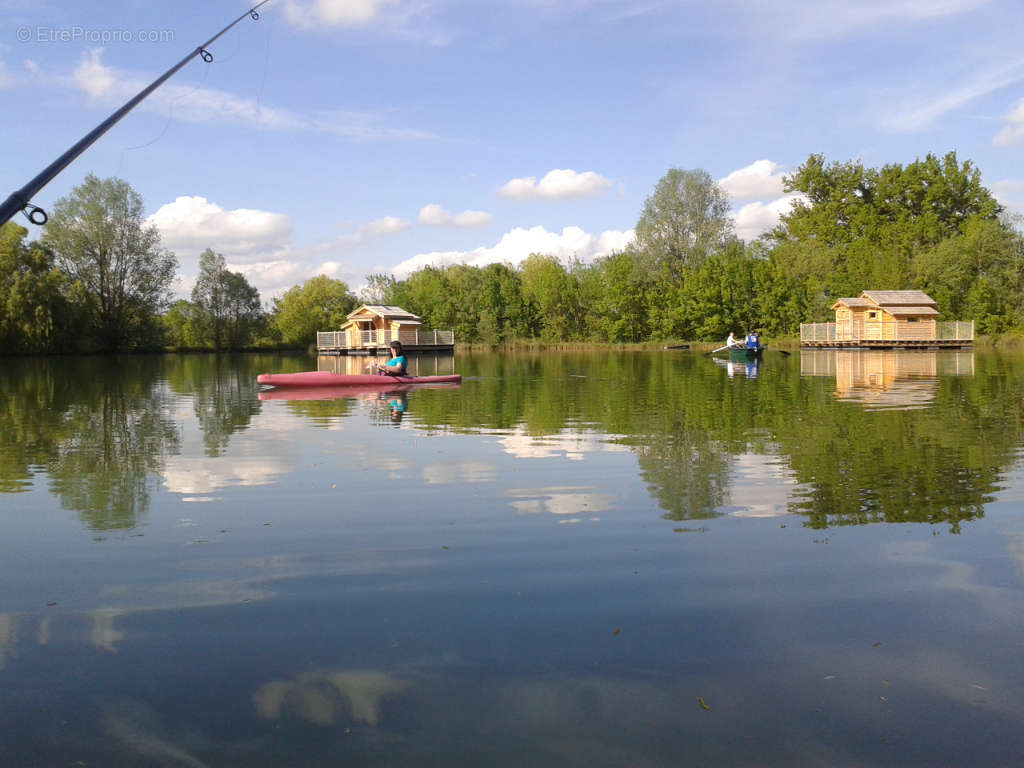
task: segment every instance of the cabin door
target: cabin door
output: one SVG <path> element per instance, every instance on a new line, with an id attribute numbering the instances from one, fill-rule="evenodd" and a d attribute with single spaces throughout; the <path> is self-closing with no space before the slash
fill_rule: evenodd
<path id="1" fill-rule="evenodd" d="M 854 312 L 852 316 L 851 340 L 860 340 L 864 338 L 864 312 Z"/>

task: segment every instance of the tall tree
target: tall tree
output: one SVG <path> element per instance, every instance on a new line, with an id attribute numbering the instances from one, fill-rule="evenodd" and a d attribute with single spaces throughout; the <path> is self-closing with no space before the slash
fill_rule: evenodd
<path id="1" fill-rule="evenodd" d="M 52 255 L 36 242 L 24 244 L 27 230 L 11 222 L 0 225 L 0 353 L 34 353 L 50 351 L 54 349 L 66 324 L 68 305 L 62 293 L 65 283 L 63 275 L 54 267 Z"/>
<path id="2" fill-rule="evenodd" d="M 659 180 L 652 195 L 647 198 L 635 230 L 637 246 L 659 270 L 673 279 L 679 279 L 687 270 L 699 267 L 715 250 L 723 245 L 733 236 L 728 197 L 707 172 L 701 169 L 687 170 L 672 168 Z"/>
<path id="3" fill-rule="evenodd" d="M 367 284 L 361 292 L 360 299 L 365 303 L 369 304 L 386 305 L 392 303 L 396 280 L 393 275 L 386 273 L 374 273 L 367 276 Z"/>
<path id="4" fill-rule="evenodd" d="M 58 266 L 82 289 L 101 348 L 111 350 L 147 343 L 145 335 L 169 300 L 177 263 L 173 254 L 162 248 L 157 227 L 144 224 L 142 198 L 127 182 L 115 178 L 102 180 L 91 174 L 70 195 L 57 201 L 41 238 L 43 244 L 53 251 Z"/>
<path id="5" fill-rule="evenodd" d="M 220 350 L 222 346 L 226 316 L 226 302 L 224 276 L 227 271 L 225 258 L 221 255 L 208 248 L 200 255 L 198 276 L 191 295 L 193 304 L 199 309 L 205 340 L 212 342 L 214 348 Z"/>
<path id="6" fill-rule="evenodd" d="M 225 348 L 238 349 L 248 344 L 260 316 L 260 298 L 258 292 L 241 273 L 229 271 L 223 256 L 207 249 L 200 257 L 198 278 L 192 292 L 192 303 L 199 309 L 199 319 L 205 332 L 205 340 L 218 350 Z"/>
<path id="7" fill-rule="evenodd" d="M 293 286 L 279 299 L 275 299 L 271 321 L 286 344 L 307 345 L 315 343 L 317 331 L 338 329 L 356 305 L 356 298 L 345 282 L 319 274 L 300 285 Z"/>
<path id="8" fill-rule="evenodd" d="M 920 281 L 926 273 L 935 274 L 933 269 L 924 270 L 914 263 L 947 239 L 965 235 L 980 221 L 998 222 L 1001 208 L 988 189 L 982 185 L 980 171 L 968 160 L 961 163 L 953 151 L 940 158 L 930 154 L 907 165 L 889 164 L 880 169 L 866 168 L 858 161 L 826 163 L 824 156 L 815 153 L 790 176 L 784 178 L 784 190 L 802 194 L 769 237 L 774 244 L 773 258 L 788 270 L 807 275 L 823 287 L 825 297 L 858 295 L 861 290 L 884 287 L 941 290 L 941 284 Z"/>
<path id="9" fill-rule="evenodd" d="M 261 302 L 258 290 L 248 282 L 244 275 L 239 272 L 226 271 L 222 277 L 225 312 L 225 340 L 230 349 L 239 349 L 251 343 L 255 331 L 260 326 L 261 314 Z"/>

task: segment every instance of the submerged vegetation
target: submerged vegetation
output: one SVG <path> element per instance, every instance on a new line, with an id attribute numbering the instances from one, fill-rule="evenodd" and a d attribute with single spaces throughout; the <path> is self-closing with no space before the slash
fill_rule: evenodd
<path id="1" fill-rule="evenodd" d="M 190 300 L 169 301 L 177 263 L 173 254 L 161 249 L 157 230 L 143 221 L 141 198 L 122 180 L 90 176 L 56 207 L 38 242 L 26 242 L 27 230 L 9 222 L 0 227 L 0 353 L 159 349 L 236 349 L 308 346 L 318 330 L 336 327 L 359 300 L 399 305 L 423 317 L 425 327 L 452 328 L 460 342 L 490 345 L 523 343 L 639 343 L 678 339 L 714 339 L 755 328 L 770 336 L 794 336 L 802 322 L 827 320 L 832 300 L 868 289 L 921 289 L 936 298 L 943 319 L 973 320 L 980 335 L 1024 334 L 1024 233 L 981 182 L 980 170 L 952 153 L 870 169 L 858 161 L 830 162 L 814 154 L 783 182 L 793 205 L 774 229 L 750 243 L 734 235 L 727 196 L 705 170 L 669 169 L 644 204 L 631 246 L 586 264 L 535 252 L 518 264 L 427 266 L 400 280 L 388 274 L 370 275 L 360 298 L 344 282 L 320 275 L 292 288 L 266 308 L 243 274 L 228 270 L 223 256 L 206 249 Z"/>

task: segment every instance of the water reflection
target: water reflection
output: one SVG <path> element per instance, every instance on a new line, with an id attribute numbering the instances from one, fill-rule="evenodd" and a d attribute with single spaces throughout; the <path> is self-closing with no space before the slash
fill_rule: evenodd
<path id="1" fill-rule="evenodd" d="M 187 355 L 166 358 L 168 384 L 174 393 L 190 397 L 193 410 L 202 433 L 206 456 L 219 457 L 226 449 L 233 434 L 248 428 L 254 416 L 260 412 L 260 403 L 255 394 L 259 387 L 245 356 L 233 355 Z"/>
<path id="2" fill-rule="evenodd" d="M 309 369 L 308 358 L 278 363 L 160 358 L 125 363 L 120 384 L 83 363 L 0 372 L 3 487 L 0 580 L 8 586 L 0 619 L 0 764 L 288 765 L 300 757 L 310 764 L 599 765 L 1011 764 L 1024 739 L 1017 653 L 1024 609 L 1019 582 L 1024 545 L 1017 509 L 1024 416 L 1024 365 L 989 353 L 972 359 L 973 377 L 937 359 L 927 408 L 868 408 L 836 397 L 838 382 L 777 355 L 762 364 L 756 379 L 733 376 L 700 355 L 605 353 L 467 355 L 462 389 L 372 393 L 329 400 L 260 401 L 249 385 L 258 370 Z M 146 477 L 147 528 L 100 542 L 61 508 L 63 488 L 48 481 L 74 451 L 102 454 L 106 443 L 131 473 Z M 990 727 L 980 735 L 948 726 L 983 716 Z M 803 529 L 901 522 L 937 525 L 870 526 L 820 534 Z M 106 494 L 117 482 L 79 462 Z M 404 405 L 400 429 L 392 428 L 395 404 Z M 938 534 L 966 527 L 962 539 Z"/>
<path id="3" fill-rule="evenodd" d="M 134 527 L 147 512 L 150 500 L 152 475 L 162 469 L 165 456 L 177 449 L 181 435 L 173 413 L 173 399 L 159 386 L 160 364 L 156 358 L 125 357 L 108 359 L 101 367 L 89 358 L 66 360 L 56 364 L 47 360 L 9 360 L 0 369 L 0 390 L 5 408 L 0 414 L 0 491 L 28 490 L 39 470 L 45 472 L 51 489 L 65 509 L 74 510 L 89 527 L 100 531 Z"/>
<path id="4" fill-rule="evenodd" d="M 801 375 L 830 377 L 836 380 L 836 399 L 861 403 L 867 410 L 924 408 L 932 404 L 938 391 L 939 377 L 974 376 L 974 350 L 866 350 L 802 350 L 800 360 Z"/>
<path id="5" fill-rule="evenodd" d="M 972 351 L 804 351 L 799 359 L 776 356 L 759 366 L 757 378 L 724 376 L 716 361 L 695 355 L 588 353 L 460 356 L 461 388 L 342 392 L 259 392 L 254 381 L 258 370 L 309 369 L 303 358 L 176 356 L 116 360 L 14 361 L 0 372 L 0 491 L 10 493 L 32 488 L 41 473 L 63 507 L 75 510 L 90 528 L 100 531 L 136 527 L 148 511 L 155 483 L 191 501 L 212 501 L 227 488 L 290 483 L 296 450 L 310 426 L 331 430 L 360 429 L 362 425 L 397 427 L 402 435 L 472 434 L 499 447 L 505 460 L 547 466 L 570 461 L 584 473 L 591 464 L 635 457 L 635 471 L 666 519 L 680 521 L 722 516 L 802 514 L 811 527 L 883 522 L 959 523 L 979 517 L 1022 447 L 1022 369 L 992 355 L 976 361 Z M 494 483 L 512 468 L 475 454 L 441 460 L 372 449 L 364 435 L 342 446 L 359 457 L 358 466 L 432 486 Z"/>
<path id="6" fill-rule="evenodd" d="M 759 361 L 753 360 L 742 362 L 738 362 L 727 359 L 716 358 L 714 360 L 716 364 L 725 369 L 727 374 L 730 379 L 740 376 L 752 379 L 758 377 L 759 367 Z"/>
<path id="7" fill-rule="evenodd" d="M 727 503 L 728 513 L 735 517 L 761 518 L 783 516 L 791 513 L 790 506 L 796 486 L 795 478 L 782 457 L 770 455 L 744 454 L 736 458 L 731 467 L 732 484 L 729 489 Z"/>
<path id="8" fill-rule="evenodd" d="M 556 487 L 532 489 L 510 489 L 505 495 L 511 499 L 510 504 L 518 514 L 538 514 L 544 512 L 561 517 L 560 523 L 581 522 L 585 517 L 591 521 L 599 521 L 598 514 L 611 509 L 617 498 L 613 495 L 599 492 L 600 488 L 592 487 Z"/>
<path id="9" fill-rule="evenodd" d="M 278 719 L 289 714 L 294 714 L 316 725 L 326 727 L 340 722 L 353 723 L 376 727 L 380 724 L 382 707 L 386 700 L 397 696 L 410 688 L 410 682 L 375 670 L 339 670 L 320 670 L 302 673 L 295 680 L 274 680 L 259 687 L 252 696 L 259 718 L 266 720 Z"/>

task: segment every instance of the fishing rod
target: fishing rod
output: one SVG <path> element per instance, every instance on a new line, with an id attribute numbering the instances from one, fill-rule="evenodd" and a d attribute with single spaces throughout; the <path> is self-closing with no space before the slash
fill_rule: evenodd
<path id="1" fill-rule="evenodd" d="M 197 56 L 207 63 L 213 62 L 213 55 L 207 50 L 213 43 L 247 16 L 255 20 L 259 19 L 258 9 L 270 0 L 262 0 L 222 29 L 208 40 L 197 47 L 86 135 L 24 186 L 9 196 L 0 206 L 0 226 L 8 221 L 19 211 L 23 212 L 31 223 L 41 226 L 47 223 L 48 216 L 45 210 L 31 202 L 31 198 L 150 94 Z"/>

